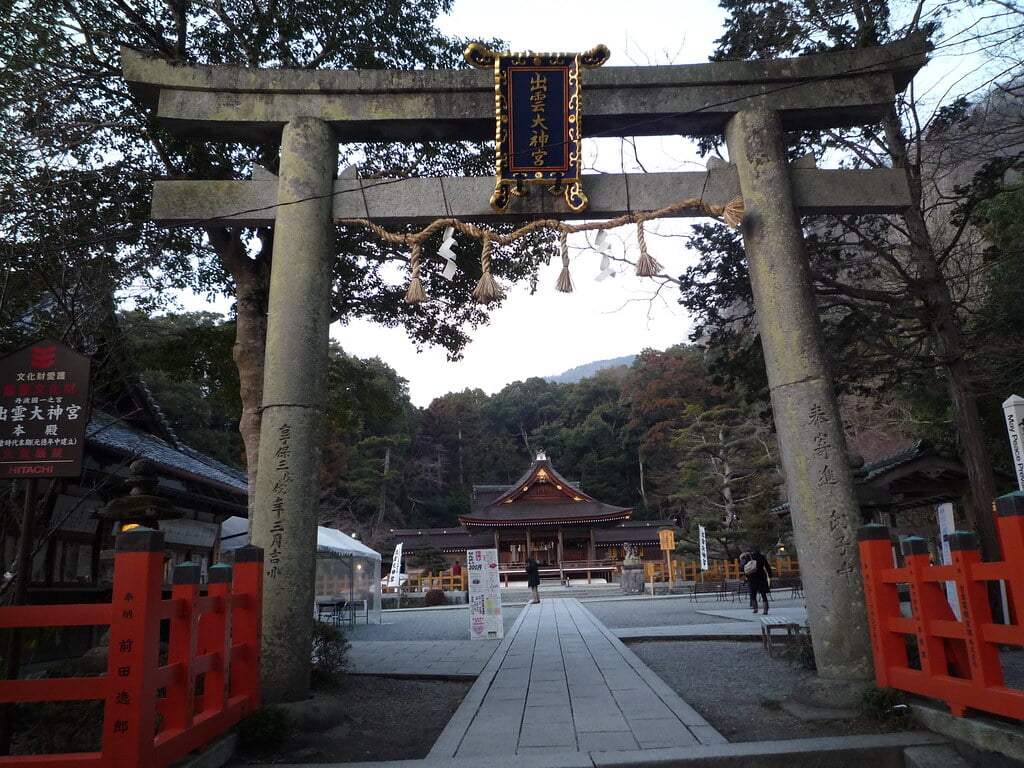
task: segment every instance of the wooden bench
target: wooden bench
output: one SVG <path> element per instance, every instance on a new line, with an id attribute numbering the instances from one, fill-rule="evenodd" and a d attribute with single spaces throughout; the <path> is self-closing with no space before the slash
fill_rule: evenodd
<path id="1" fill-rule="evenodd" d="M 762 639 L 763 645 L 771 658 L 772 654 L 772 631 L 776 629 L 782 629 L 786 631 L 787 638 L 787 642 L 791 641 L 795 634 L 800 628 L 800 623 L 787 616 L 777 615 L 764 615 L 760 617 Z"/>

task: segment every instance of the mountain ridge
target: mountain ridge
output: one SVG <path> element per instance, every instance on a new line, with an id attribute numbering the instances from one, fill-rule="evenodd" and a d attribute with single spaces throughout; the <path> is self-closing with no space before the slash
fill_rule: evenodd
<path id="1" fill-rule="evenodd" d="M 543 377 L 543 380 L 552 383 L 575 383 L 584 378 L 591 376 L 604 369 L 620 366 L 630 366 L 636 358 L 635 354 L 610 359 L 595 361 L 577 366 L 556 375 Z"/>

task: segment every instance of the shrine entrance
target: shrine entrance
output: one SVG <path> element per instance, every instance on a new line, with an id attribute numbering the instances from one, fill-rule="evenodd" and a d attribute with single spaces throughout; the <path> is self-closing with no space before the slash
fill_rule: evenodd
<path id="1" fill-rule="evenodd" d="M 479 228 L 496 221 L 542 219 L 563 233 L 571 220 L 724 214 L 732 200 L 742 198 L 742 229 L 763 348 L 820 682 L 861 684 L 871 676 L 871 655 L 856 539 L 860 516 L 802 247 L 800 214 L 898 212 L 911 203 L 904 170 L 828 170 L 790 165 L 784 152 L 783 133 L 876 122 L 926 61 L 927 41 L 917 36 L 891 45 L 782 60 L 650 67 L 607 67 L 586 73 L 583 131 L 604 136 L 667 135 L 724 135 L 731 163 L 701 173 L 603 174 L 584 178 L 589 207 L 574 210 L 568 200 L 540 193 L 514 199 L 503 214 L 490 208 L 494 178 L 415 178 L 384 185 L 336 175 L 338 142 L 424 140 L 486 140 L 495 135 L 493 78 L 479 71 L 268 71 L 226 66 L 183 66 L 123 50 L 123 73 L 132 87 L 151 98 L 156 118 L 176 134 L 216 141 L 281 142 L 280 176 L 263 174 L 248 181 L 159 181 L 154 184 L 153 219 L 177 225 L 217 219 L 230 226 L 276 227 L 270 294 L 261 448 L 256 487 L 251 540 L 267 552 L 264 608 L 263 679 L 267 701 L 297 700 L 308 695 L 320 441 L 327 342 L 331 235 L 333 226 L 445 225 L 438 218 L 475 222 L 485 247 L 495 235 Z"/>

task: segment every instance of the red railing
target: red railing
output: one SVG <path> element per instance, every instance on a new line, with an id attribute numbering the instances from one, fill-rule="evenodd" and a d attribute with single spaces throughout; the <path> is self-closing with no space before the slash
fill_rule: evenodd
<path id="1" fill-rule="evenodd" d="M 199 565 L 185 564 L 175 568 L 171 598 L 162 600 L 163 533 L 139 527 L 117 536 L 112 601 L 108 604 L 47 605 L 0 608 L 0 627 L 110 626 L 106 676 L 0 681 L 0 703 L 91 700 L 105 701 L 100 752 L 0 756 L 0 766 L 27 766 L 53 768 L 82 768 L 86 766 L 164 768 L 229 729 L 260 704 L 259 680 L 263 551 L 253 546 L 236 550 L 235 566 L 215 565 L 209 571 L 208 595 L 200 595 Z M 170 620 L 167 665 L 159 664 L 160 628 L 162 620 Z M 203 694 L 196 693 L 198 678 L 202 677 Z"/>
<path id="2" fill-rule="evenodd" d="M 925 540 L 913 536 L 902 543 L 905 566 L 895 567 L 888 527 L 877 525 L 863 526 L 859 531 L 859 546 L 877 686 L 891 687 L 945 701 L 955 716 L 963 716 L 968 708 L 1024 720 L 1024 691 L 1006 687 L 999 652 L 1000 645 L 1024 646 L 1024 629 L 1019 622 L 1024 613 L 1024 520 L 1024 495 L 1012 494 L 998 499 L 997 527 L 1004 560 L 999 562 L 982 562 L 972 533 L 959 531 L 949 535 L 951 565 L 931 565 Z M 1019 623 L 997 624 L 993 619 L 987 583 L 998 581 L 1005 583 L 1010 614 Z M 953 612 L 943 584 L 953 583 L 960 618 Z M 901 611 L 900 586 L 910 598 Z M 916 657 L 907 649 L 916 646 Z"/>

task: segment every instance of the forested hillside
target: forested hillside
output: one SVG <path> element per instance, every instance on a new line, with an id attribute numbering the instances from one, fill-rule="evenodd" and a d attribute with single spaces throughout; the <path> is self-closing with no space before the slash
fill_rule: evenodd
<path id="1" fill-rule="evenodd" d="M 765 512 L 779 500 L 771 431 L 755 412 L 709 380 L 699 348 L 679 345 L 663 352 L 644 351 L 629 366 L 614 366 L 573 383 L 548 382 L 538 377 L 512 383 L 491 397 L 476 389 L 450 393 L 417 410 L 409 401 L 405 381 L 383 361 L 353 359 L 337 347 L 331 349 L 321 522 L 359 533 L 367 541 L 382 545 L 392 527 L 440 527 L 457 524 L 457 515 L 468 510 L 473 484 L 512 484 L 541 450 L 546 453 L 561 473 L 607 503 L 636 508 L 636 518 L 676 519 L 687 528 L 694 519 L 705 524 L 727 546 L 742 539 L 749 527 L 771 528 Z M 233 427 L 240 410 L 236 375 L 225 352 L 233 333 L 230 323 L 216 323 L 205 313 L 154 317 L 133 313 L 121 319 L 133 332 L 133 356 L 159 403 L 182 439 L 230 463 L 244 467 L 243 446 Z"/>

